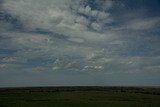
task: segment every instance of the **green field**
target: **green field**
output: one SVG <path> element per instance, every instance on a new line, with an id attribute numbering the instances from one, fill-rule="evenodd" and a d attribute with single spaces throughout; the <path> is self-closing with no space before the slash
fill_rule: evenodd
<path id="1" fill-rule="evenodd" d="M 34 88 L 1 88 L 0 91 L 0 107 L 160 107 L 160 88 L 144 87 L 36 87 Z"/>

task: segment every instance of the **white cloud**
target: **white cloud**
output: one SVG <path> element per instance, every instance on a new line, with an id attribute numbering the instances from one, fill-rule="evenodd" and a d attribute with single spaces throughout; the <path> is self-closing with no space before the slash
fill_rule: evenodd
<path id="1" fill-rule="evenodd" d="M 104 24 L 109 23 L 111 22 L 112 18 L 110 17 L 110 13 L 104 12 L 105 11 L 93 10 L 88 4 L 87 6 L 83 6 L 81 2 L 85 2 L 82 0 L 75 1 L 69 0 L 46 0 L 48 1 L 41 0 L 37 1 L 29 0 L 15 0 L 17 1 L 9 0 L 5 0 L 2 5 L 4 10 L 6 11 L 15 17 L 19 18 L 23 24 L 27 29 L 37 29 L 35 28 L 47 29 L 47 30 L 68 36 L 76 37 L 77 34 L 81 34 L 82 37 L 91 41 L 90 34 L 93 35 L 92 41 L 94 38 L 95 40 L 94 41 L 98 39 L 100 35 L 95 32 L 91 32 L 87 30 L 89 29 L 89 24 L 92 23 L 91 27 L 95 28 L 94 29 L 99 31 Z M 96 22 L 84 17 L 83 15 L 78 15 L 78 12 L 85 14 L 92 17 L 95 17 L 96 21 Z M 111 8 L 112 6 L 112 1 L 111 1 L 106 0 L 105 3 L 106 8 Z M 77 7 L 78 9 L 79 10 L 73 9 L 72 11 L 71 7 Z M 81 32 L 86 32 L 82 34 L 81 33 Z"/>
<path id="2" fill-rule="evenodd" d="M 60 59 L 56 59 L 56 60 L 53 64 L 53 68 L 51 69 L 56 70 L 64 68 L 65 64 L 64 62 L 59 60 Z"/>
<path id="3" fill-rule="evenodd" d="M 121 72 L 136 71 L 144 71 L 144 67 L 151 65 L 147 70 L 155 69 L 159 69 L 159 65 L 152 65 L 155 60 L 150 60 L 153 58 L 133 57 L 131 56 L 127 57 L 123 57 L 118 53 L 123 53 L 128 54 L 130 38 L 126 38 L 126 31 L 121 31 L 125 29 L 140 30 L 145 30 L 152 29 L 159 26 L 159 18 L 147 19 L 137 19 L 128 21 L 120 28 L 116 31 L 114 28 L 110 30 L 106 30 L 108 26 L 105 24 L 113 22 L 112 14 L 108 11 L 113 5 L 113 1 L 109 0 L 98 1 L 101 5 L 99 3 L 101 9 L 94 9 L 88 5 L 83 5 L 83 1 L 61 0 L 41 0 L 37 1 L 31 0 L 5 0 L 3 3 L 3 9 L 8 13 L 19 19 L 23 24 L 28 32 L 12 31 L 6 31 L 10 25 L 0 22 L 1 35 L 5 36 L 10 44 L 8 44 L 7 48 L 17 50 L 13 56 L 3 58 L 1 62 L 5 63 L 0 65 L 0 68 L 4 68 L 7 64 L 15 62 L 21 63 L 21 64 L 14 66 L 22 66 L 22 63 L 26 63 L 29 60 L 38 59 L 45 60 L 46 68 L 37 66 L 33 69 L 36 71 L 44 71 L 48 68 L 55 70 L 76 70 L 93 71 L 99 70 L 109 72 L 117 71 Z M 37 28 L 44 29 L 53 33 L 54 34 L 40 34 L 34 32 Z M 134 43 L 133 43 L 136 48 L 139 46 L 135 45 L 139 42 L 136 38 Z M 137 32 L 133 34 L 128 36 L 136 36 Z M 13 66 L 9 65 L 11 68 L 15 68 Z M 48 58 L 50 61 L 46 61 Z M 131 33 L 129 32 L 127 35 Z"/>
<path id="4" fill-rule="evenodd" d="M 86 15 L 90 16 L 91 12 L 91 7 L 89 6 L 85 6 L 87 7 L 80 7 L 78 11 L 79 12 Z"/>
<path id="5" fill-rule="evenodd" d="M 37 66 L 35 67 L 31 69 L 29 69 L 33 72 L 45 72 L 47 69 L 45 67 L 39 66 Z"/>
<path id="6" fill-rule="evenodd" d="M 60 0 L 54 0 L 50 1 L 50 0 L 45 1 L 41 0 L 37 1 L 29 0 L 15 0 L 17 1 L 9 0 L 5 0 L 3 4 L 3 8 L 13 15 L 19 17 L 22 22 L 27 26 L 33 28 L 37 28 L 38 26 L 50 29 L 57 24 L 59 24 L 63 19 L 64 21 L 68 19 L 68 16 L 71 16 L 71 13 L 69 13 L 68 9 L 69 3 L 72 1 L 68 0 L 64 0 L 66 1 Z"/>
<path id="7" fill-rule="evenodd" d="M 106 2 L 102 3 L 102 7 L 104 10 L 112 8 L 113 5 L 113 1 L 111 0 L 106 0 L 104 1 Z"/>
<path id="8" fill-rule="evenodd" d="M 88 26 L 89 22 L 89 19 L 88 21 L 85 17 L 81 16 L 78 16 L 80 17 L 77 17 L 75 21 L 80 24 L 87 26 Z"/>
<path id="9" fill-rule="evenodd" d="M 27 62 L 27 59 L 23 59 L 20 57 L 4 57 L 2 60 L 3 63 L 23 63 Z"/>
<path id="10" fill-rule="evenodd" d="M 66 55 L 72 57 L 77 56 L 75 57 L 80 57 L 84 58 L 85 57 L 92 52 L 93 52 L 96 50 L 95 48 L 91 46 L 83 45 L 84 39 L 78 38 L 63 38 L 61 39 L 54 37 L 58 35 L 55 34 L 51 35 L 46 35 L 34 33 L 10 32 L 4 32 L 1 34 L 5 35 L 5 36 L 11 44 L 9 45 L 8 46 L 9 49 L 13 49 L 18 51 L 12 56 L 3 58 L 2 61 L 7 63 L 12 62 L 18 62 L 22 63 L 28 60 L 30 60 L 38 58 L 43 58 L 41 59 L 50 58 L 61 57 Z"/>
<path id="11" fill-rule="evenodd" d="M 3 68 L 7 68 L 7 65 L 5 64 L 0 64 L 0 68 L 3 69 Z"/>
<path id="12" fill-rule="evenodd" d="M 102 26 L 97 23 L 92 23 L 91 25 L 94 30 L 100 31 L 102 28 Z"/>
<path id="13" fill-rule="evenodd" d="M 140 30 L 157 29 L 155 28 L 159 27 L 160 21 L 160 17 L 158 17 L 156 18 L 142 19 L 134 19 L 128 22 L 127 21 L 126 27 L 127 29 Z"/>
<path id="14" fill-rule="evenodd" d="M 110 16 L 110 14 L 102 11 L 96 10 L 92 10 L 90 6 L 83 7 L 83 6 L 79 8 L 78 12 L 82 14 L 87 15 L 87 16 L 96 18 L 98 20 L 104 20 Z"/>
<path id="15" fill-rule="evenodd" d="M 82 43 L 84 42 L 84 40 L 80 38 L 69 38 L 68 40 L 73 42 Z"/>
<path id="16" fill-rule="evenodd" d="M 81 70 L 84 71 L 101 71 L 105 68 L 102 66 L 96 65 L 94 66 L 86 66 Z"/>

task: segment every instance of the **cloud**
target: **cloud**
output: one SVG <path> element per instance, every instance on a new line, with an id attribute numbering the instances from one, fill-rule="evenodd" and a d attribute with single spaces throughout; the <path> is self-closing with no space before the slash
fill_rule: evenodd
<path id="1" fill-rule="evenodd" d="M 23 63 L 27 62 L 27 59 L 23 59 L 20 57 L 6 57 L 2 59 L 2 62 L 5 63 Z"/>
<path id="2" fill-rule="evenodd" d="M 4 64 L 0 64 L 0 68 L 2 69 L 8 67 Z"/>
<path id="3" fill-rule="evenodd" d="M 102 28 L 102 26 L 97 23 L 92 23 L 91 25 L 94 30 L 100 31 Z"/>
<path id="4" fill-rule="evenodd" d="M 10 28 L 11 25 L 8 23 L 7 23 L 0 21 L 0 31 L 5 31 Z"/>
<path id="5" fill-rule="evenodd" d="M 110 15 L 110 14 L 105 12 L 96 10 L 92 10 L 90 6 L 89 5 L 85 7 L 83 7 L 83 6 L 79 8 L 78 13 L 86 15 L 86 16 L 95 18 L 97 20 L 103 20 L 109 17 Z"/>
<path id="6" fill-rule="evenodd" d="M 147 85 L 159 85 L 160 53 L 160 47 L 159 24 L 160 22 L 158 10 L 159 8 L 152 6 L 144 1 L 135 0 L 134 2 L 120 0 L 118 1 L 110 0 L 34 0 L 0 0 L 0 76 L 0 86 L 23 85 L 23 86 L 32 85 L 101 85 L 138 85 L 136 84 Z M 151 4 L 155 4 L 151 0 Z"/>
<path id="7" fill-rule="evenodd" d="M 111 0 L 104 0 L 104 2 L 102 2 L 102 5 L 101 3 L 103 10 L 109 9 L 113 7 L 113 1 Z"/>
<path id="8" fill-rule="evenodd" d="M 128 29 L 137 30 L 142 30 L 155 29 L 159 27 L 160 21 L 160 17 L 155 18 L 143 19 L 138 19 L 132 20 L 128 22 L 127 23 L 127 27 Z"/>
<path id="9" fill-rule="evenodd" d="M 151 30 L 158 28 L 159 24 L 159 17 L 149 17 L 145 18 L 136 16 L 137 17 L 133 17 L 129 16 L 121 20 L 121 16 L 114 13 L 115 6 L 119 6 L 114 4 L 115 2 L 111 0 L 104 0 L 100 1 L 96 0 L 92 4 L 85 0 L 79 0 L 75 1 L 71 0 L 41 0 L 37 1 L 31 0 L 6 0 L 2 2 L 2 10 L 11 16 L 15 18 L 25 27 L 20 28 L 22 29 L 10 28 L 15 24 L 1 20 L 0 23 L 0 40 L 2 37 L 0 49 L 15 50 L 11 55 L 6 54 L 1 61 L 2 65 L 5 64 L 16 63 L 25 68 L 29 67 L 35 71 L 57 71 L 67 70 L 78 71 L 93 71 L 116 72 L 138 72 L 151 69 L 157 71 L 159 62 L 155 58 L 159 55 L 159 50 L 157 46 L 159 45 L 159 38 L 156 33 L 154 37 L 151 37 L 150 34 Z M 146 69 L 145 66 L 150 66 Z M 11 65 L 10 67 L 14 69 Z M 121 8 L 115 7 L 119 9 Z M 149 33 L 143 32 L 145 31 Z M 148 41 L 155 41 L 151 42 Z"/>
<path id="10" fill-rule="evenodd" d="M 84 40 L 80 38 L 70 38 L 67 40 L 75 42 L 80 43 L 84 42 Z"/>
<path id="11" fill-rule="evenodd" d="M 44 2 L 43 0 L 38 0 L 40 1 L 36 2 L 32 0 L 19 0 L 15 1 L 9 0 L 5 0 L 7 1 L 4 1 L 3 5 L 2 5 L 5 10 L 9 13 L 15 16 L 20 18 L 20 19 L 25 25 L 29 27 L 36 28 L 39 26 L 47 28 L 51 28 L 53 25 L 54 24 L 59 23 L 59 21 L 63 20 L 67 20 L 68 17 L 64 17 L 64 15 L 68 15 L 69 14 L 66 9 L 68 5 L 67 2 L 69 2 L 69 0 L 64 1 L 60 0 L 49 1 L 49 0 Z M 35 4 L 37 5 L 34 5 Z M 65 19 L 62 19 L 63 18 Z"/>
<path id="12" fill-rule="evenodd" d="M 87 36 L 91 32 L 87 30 L 91 28 L 98 31 L 103 27 L 105 23 L 110 23 L 112 19 L 109 12 L 100 11 L 96 9 L 92 9 L 89 5 L 85 6 L 84 5 L 81 0 L 77 1 L 68 0 L 62 1 L 64 0 L 58 0 L 50 1 L 48 0 L 44 2 L 43 0 L 39 0 L 38 2 L 31 0 L 19 0 L 15 1 L 9 0 L 5 0 L 2 4 L 4 11 L 5 11 L 13 16 L 18 18 L 23 24 L 27 29 L 38 29 L 36 28 L 46 29 L 50 31 L 62 34 L 68 34 L 65 36 L 71 36 L 75 37 L 77 33 L 78 34 L 82 32 L 87 32 L 83 34 L 85 39 L 91 39 Z M 107 9 L 111 8 L 112 6 L 112 1 L 104 1 L 106 5 L 105 5 Z M 99 34 L 92 32 L 92 35 L 95 35 L 98 39 Z M 88 17 L 92 17 L 92 19 L 86 18 Z M 78 6 L 78 9 L 73 8 Z"/>

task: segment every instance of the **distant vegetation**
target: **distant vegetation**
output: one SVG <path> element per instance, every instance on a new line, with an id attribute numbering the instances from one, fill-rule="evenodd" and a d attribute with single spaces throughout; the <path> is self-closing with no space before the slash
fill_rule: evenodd
<path id="1" fill-rule="evenodd" d="M 160 107 L 160 88 L 158 87 L 33 87 L 35 88 L 29 87 L 31 88 L 1 88 L 0 91 L 0 107 Z"/>

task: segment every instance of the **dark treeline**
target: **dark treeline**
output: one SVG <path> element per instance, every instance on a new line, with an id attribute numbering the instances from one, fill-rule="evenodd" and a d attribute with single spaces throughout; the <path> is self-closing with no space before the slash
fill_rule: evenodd
<path id="1" fill-rule="evenodd" d="M 40 92 L 54 92 L 69 91 L 101 91 L 116 92 L 120 92 L 124 93 L 127 92 L 132 93 L 136 93 L 149 94 L 160 95 L 160 87 L 107 87 L 91 86 L 77 86 L 75 87 L 26 87 L 10 88 L 0 88 L 0 93 L 25 93 L 23 92 L 27 93 Z"/>

